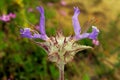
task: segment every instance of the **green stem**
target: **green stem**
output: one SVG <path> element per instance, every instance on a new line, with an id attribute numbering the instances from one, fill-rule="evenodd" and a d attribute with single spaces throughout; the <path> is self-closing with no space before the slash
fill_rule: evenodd
<path id="1" fill-rule="evenodd" d="M 59 67 L 59 80 L 64 80 L 64 64 L 61 64 L 57 67 Z"/>

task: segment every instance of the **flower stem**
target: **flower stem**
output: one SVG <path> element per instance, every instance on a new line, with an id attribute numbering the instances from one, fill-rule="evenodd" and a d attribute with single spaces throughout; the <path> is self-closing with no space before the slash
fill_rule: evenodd
<path id="1" fill-rule="evenodd" d="M 62 65 L 59 65 L 59 80 L 64 80 L 64 64 L 60 64 Z"/>

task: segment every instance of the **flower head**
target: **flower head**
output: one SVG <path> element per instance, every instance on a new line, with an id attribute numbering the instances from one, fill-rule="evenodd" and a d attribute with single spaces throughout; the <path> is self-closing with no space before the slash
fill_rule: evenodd
<path id="1" fill-rule="evenodd" d="M 74 14 L 72 18 L 72 20 L 74 28 L 75 36 L 69 36 L 67 37 L 63 36 L 62 31 L 58 31 L 55 37 L 51 36 L 53 37 L 49 37 L 46 35 L 45 28 L 45 20 L 44 11 L 43 7 L 37 7 L 37 9 L 40 13 L 41 14 L 40 19 L 39 27 L 40 33 L 39 33 L 36 31 L 32 30 L 29 28 L 25 28 L 20 30 L 20 33 L 22 37 L 24 37 L 32 39 L 38 38 L 46 41 L 44 42 L 37 42 L 35 41 L 36 44 L 44 48 L 47 53 L 48 53 L 48 57 L 50 61 L 55 62 L 59 65 L 60 63 L 65 64 L 73 59 L 74 55 L 79 51 L 86 49 L 91 48 L 90 46 L 80 45 L 76 43 L 76 41 L 81 39 L 86 38 L 92 39 L 94 44 L 98 45 L 97 37 L 99 32 L 99 30 L 94 26 L 92 26 L 92 32 L 90 33 L 82 33 L 81 35 L 81 28 L 78 20 L 78 16 L 80 13 L 80 11 L 78 7 L 75 7 L 74 10 Z"/>

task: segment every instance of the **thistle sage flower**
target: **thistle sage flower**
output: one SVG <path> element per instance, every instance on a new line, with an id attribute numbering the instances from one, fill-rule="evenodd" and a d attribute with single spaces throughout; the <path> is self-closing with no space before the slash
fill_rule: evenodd
<path id="1" fill-rule="evenodd" d="M 76 43 L 76 41 L 80 40 L 84 38 L 88 38 L 93 40 L 93 43 L 97 43 L 98 45 L 98 42 L 96 42 L 98 34 L 99 34 L 99 30 L 96 28 L 98 27 L 92 26 L 92 32 L 90 33 L 82 33 L 81 35 L 81 29 L 80 24 L 78 20 L 78 16 L 80 13 L 80 11 L 78 7 L 74 7 L 74 14 L 72 18 L 72 21 L 74 29 L 75 34 L 74 36 L 70 36 L 66 37 L 62 34 L 62 31 L 58 31 L 55 37 L 51 36 L 52 37 L 48 37 L 45 31 L 45 20 L 44 11 L 43 7 L 37 7 L 37 9 L 40 13 L 41 14 L 40 19 L 39 29 L 40 33 L 39 33 L 36 31 L 32 30 L 29 28 L 25 28 L 20 30 L 20 33 L 22 37 L 24 37 L 32 39 L 38 38 L 44 40 L 44 42 L 36 42 L 35 40 L 35 42 L 38 46 L 43 47 L 48 54 L 48 59 L 53 62 L 55 62 L 58 67 L 60 71 L 60 80 L 64 80 L 64 65 L 69 62 L 73 60 L 74 57 L 77 52 L 85 49 L 92 48 L 89 46 L 81 45 Z"/>

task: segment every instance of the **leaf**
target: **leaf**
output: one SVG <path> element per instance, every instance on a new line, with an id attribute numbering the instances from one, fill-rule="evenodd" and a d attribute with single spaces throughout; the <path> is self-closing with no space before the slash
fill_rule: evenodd
<path id="1" fill-rule="evenodd" d="M 84 80 L 90 80 L 90 78 L 88 74 L 84 74 L 83 79 Z"/>

